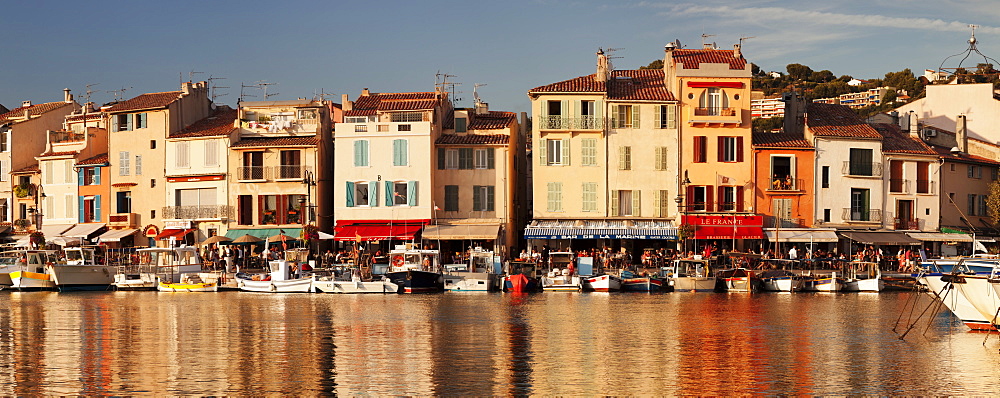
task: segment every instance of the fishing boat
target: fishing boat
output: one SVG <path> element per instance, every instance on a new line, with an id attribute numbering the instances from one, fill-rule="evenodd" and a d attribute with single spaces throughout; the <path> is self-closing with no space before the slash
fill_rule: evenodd
<path id="1" fill-rule="evenodd" d="M 476 291 L 500 291 L 501 273 L 496 269 L 499 262 L 499 258 L 494 259 L 494 252 L 477 247 L 470 251 L 468 264 L 453 264 L 445 265 L 444 284 L 444 290 L 453 292 Z"/>
<path id="2" fill-rule="evenodd" d="M 313 282 L 313 287 L 320 293 L 335 293 L 348 294 L 371 293 L 397 293 L 400 287 L 388 280 L 384 275 L 364 275 L 363 271 L 357 267 L 341 269 L 340 273 L 329 276 L 317 277 Z"/>
<path id="3" fill-rule="evenodd" d="M 760 280 L 754 271 L 742 267 L 740 268 L 727 269 L 717 271 L 716 276 L 717 286 L 716 290 L 720 291 L 737 292 L 752 292 L 760 289 Z"/>
<path id="4" fill-rule="evenodd" d="M 181 280 L 178 282 L 169 282 L 159 281 L 157 285 L 157 290 L 161 292 L 214 292 L 218 291 L 218 282 L 206 282 L 202 280 L 198 274 L 192 273 L 186 273 L 181 275 Z"/>
<path id="5" fill-rule="evenodd" d="M 58 256 L 55 251 L 45 250 L 19 250 L 14 252 L 16 257 L 15 263 L 15 267 L 9 269 L 9 276 L 11 280 L 11 287 L 20 290 L 55 290 L 55 283 L 50 274 L 46 265 L 58 261 Z"/>
<path id="6" fill-rule="evenodd" d="M 119 266 L 115 275 L 113 284 L 117 290 L 159 290 L 160 283 L 180 283 L 183 275 L 200 273 L 203 267 L 202 260 L 195 247 L 185 246 L 169 248 L 140 248 L 135 251 L 140 264 Z"/>
<path id="7" fill-rule="evenodd" d="M 588 276 L 583 277 L 583 290 L 585 291 L 608 292 L 621 291 L 623 282 L 621 278 L 615 275 L 609 274 L 600 274 L 602 275 Z"/>
<path id="8" fill-rule="evenodd" d="M 621 274 L 621 290 L 624 291 L 650 292 L 661 291 L 665 289 L 665 280 L 662 278 L 650 276 L 640 276 L 629 270 L 624 270 Z"/>
<path id="9" fill-rule="evenodd" d="M 519 293 L 524 292 L 538 292 L 541 288 L 541 282 L 536 273 L 536 264 L 531 261 L 512 261 L 508 263 L 506 275 L 502 281 L 502 291 Z"/>
<path id="10" fill-rule="evenodd" d="M 269 273 L 252 275 L 240 272 L 236 276 L 238 288 L 243 291 L 277 293 L 310 293 L 314 291 L 313 283 L 316 278 L 310 273 L 304 276 L 300 275 L 298 271 L 304 263 L 305 259 L 303 254 L 305 250 L 290 249 L 285 252 L 285 258 L 280 260 L 274 260 L 267 263 Z"/>
<path id="11" fill-rule="evenodd" d="M 709 260 L 698 258 L 701 256 L 695 256 L 695 259 L 682 259 L 674 261 L 672 273 L 673 275 L 672 279 L 675 291 L 708 292 L 716 290 L 716 277 L 710 274 L 710 264 Z"/>
<path id="12" fill-rule="evenodd" d="M 802 285 L 801 291 L 810 292 L 838 292 L 842 287 L 842 279 L 837 276 L 837 271 L 831 271 L 828 273 L 811 273 L 804 274 L 800 277 Z"/>
<path id="13" fill-rule="evenodd" d="M 791 292 L 801 290 L 801 280 L 797 278 L 797 275 L 788 270 L 768 270 L 762 272 L 760 275 L 762 291 L 781 292 Z"/>
<path id="14" fill-rule="evenodd" d="M 916 275 L 918 282 L 927 287 L 929 293 L 939 300 L 964 324 L 972 330 L 996 330 L 991 322 L 976 309 L 955 287 L 953 282 L 958 275 L 970 275 L 975 273 L 965 267 L 957 267 L 958 260 L 932 260 L 921 263 L 922 271 Z"/>
<path id="15" fill-rule="evenodd" d="M 51 278 L 59 291 L 100 290 L 109 290 L 113 285 L 117 266 L 98 264 L 96 258 L 96 247 L 90 246 L 64 248 L 65 261 L 53 262 L 47 265 Z"/>
<path id="16" fill-rule="evenodd" d="M 884 287 L 884 282 L 878 264 L 873 262 L 852 262 L 847 275 L 844 279 L 842 290 L 846 292 L 880 292 Z"/>
<path id="17" fill-rule="evenodd" d="M 423 250 L 412 248 L 407 245 L 398 245 L 394 250 L 390 251 L 389 256 L 390 261 L 389 270 L 386 275 L 389 280 L 400 288 L 400 293 L 427 293 L 440 292 L 444 290 L 444 276 L 440 271 L 439 250 Z"/>
<path id="18" fill-rule="evenodd" d="M 571 252 L 549 252 L 549 271 L 541 278 L 541 282 L 543 291 L 582 291 L 584 281 L 576 271 L 575 262 L 575 254 Z"/>

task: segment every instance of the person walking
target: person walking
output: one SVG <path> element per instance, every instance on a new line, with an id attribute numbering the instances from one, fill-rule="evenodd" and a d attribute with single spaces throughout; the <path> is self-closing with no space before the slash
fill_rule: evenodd
<path id="1" fill-rule="evenodd" d="M 797 251 L 797 245 L 793 245 L 791 249 L 790 248 L 788 253 L 790 261 L 791 260 L 797 260 L 798 256 Z"/>

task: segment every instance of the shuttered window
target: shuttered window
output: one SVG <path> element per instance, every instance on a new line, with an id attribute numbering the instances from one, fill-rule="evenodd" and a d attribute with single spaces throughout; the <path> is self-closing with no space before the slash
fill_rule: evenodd
<path id="1" fill-rule="evenodd" d="M 619 170 L 631 170 L 631 146 L 619 146 Z"/>
<path id="2" fill-rule="evenodd" d="M 654 164 L 655 170 L 667 170 L 669 166 L 668 147 L 655 147 L 655 155 Z"/>
<path id="3" fill-rule="evenodd" d="M 206 140 L 205 143 L 205 157 L 204 162 L 205 166 L 214 167 L 219 165 L 218 147 L 219 142 L 216 140 Z"/>
<path id="4" fill-rule="evenodd" d="M 707 162 L 707 136 L 693 136 L 693 160 L 691 160 L 695 163 L 703 163 Z"/>
<path id="5" fill-rule="evenodd" d="M 138 176 L 142 175 L 143 171 L 142 164 L 142 155 L 136 155 L 135 158 L 135 175 Z"/>
<path id="6" fill-rule="evenodd" d="M 494 169 L 495 159 L 495 148 L 486 148 L 484 149 L 475 149 L 475 169 Z"/>
<path id="7" fill-rule="evenodd" d="M 190 147 L 189 142 L 183 141 L 185 142 L 177 142 L 175 147 L 176 151 L 176 161 L 175 165 L 179 168 L 190 168 L 189 147 Z"/>
<path id="8" fill-rule="evenodd" d="M 581 139 L 581 165 L 586 166 L 597 166 L 597 155 L 596 157 L 597 149 L 597 139 Z"/>
<path id="9" fill-rule="evenodd" d="M 130 156 L 129 152 L 125 151 L 119 151 L 119 176 L 130 176 Z"/>
<path id="10" fill-rule="evenodd" d="M 473 211 L 495 211 L 494 202 L 494 186 L 473 186 Z"/>
<path id="11" fill-rule="evenodd" d="M 445 185 L 445 202 L 444 211 L 459 211 L 459 185 Z"/>
<path id="12" fill-rule="evenodd" d="M 597 184 L 593 182 L 583 182 L 582 185 L 582 211 L 587 212 L 592 212 L 597 210 Z"/>
<path id="13" fill-rule="evenodd" d="M 547 211 L 552 212 L 559 212 L 563 211 L 562 204 L 562 182 L 549 182 L 547 185 Z"/>
<path id="14" fill-rule="evenodd" d="M 474 168 L 474 153 L 473 148 L 459 148 L 458 152 L 459 168 L 465 170 Z"/>
<path id="15" fill-rule="evenodd" d="M 669 195 L 667 190 L 653 190 L 653 217 L 667 217 L 669 214 L 669 207 L 668 207 L 670 200 Z"/>

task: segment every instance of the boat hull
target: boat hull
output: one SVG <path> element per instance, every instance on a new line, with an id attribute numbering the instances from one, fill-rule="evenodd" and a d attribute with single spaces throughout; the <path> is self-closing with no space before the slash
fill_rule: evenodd
<path id="1" fill-rule="evenodd" d="M 880 278 L 869 278 L 865 279 L 853 279 L 845 281 L 842 289 L 843 291 L 858 292 L 881 292 L 884 288 L 884 281 Z"/>
<path id="2" fill-rule="evenodd" d="M 809 278 L 802 281 L 802 291 L 811 292 L 838 292 L 842 287 L 842 281 L 836 277 L 819 277 L 817 278 Z"/>
<path id="3" fill-rule="evenodd" d="M 925 275 L 919 279 L 919 282 L 926 286 L 931 294 L 943 303 L 956 317 L 968 327 L 973 330 L 994 330 L 996 329 L 969 301 L 948 282 L 942 280 L 942 275 Z"/>
<path id="4" fill-rule="evenodd" d="M 651 292 L 664 290 L 664 280 L 647 277 L 642 278 L 628 278 L 622 279 L 622 291 Z"/>
<path id="5" fill-rule="evenodd" d="M 120 273 L 115 275 L 114 283 L 113 284 L 116 290 L 127 291 L 148 291 L 157 290 L 158 283 L 154 275 L 148 274 L 124 274 Z"/>
<path id="6" fill-rule="evenodd" d="M 681 276 L 674 278 L 674 285 L 675 291 L 709 292 L 716 291 L 716 277 L 692 276 Z"/>
<path id="7" fill-rule="evenodd" d="M 796 291 L 801 289 L 801 281 L 791 276 L 782 276 L 784 277 L 764 278 L 762 279 L 761 290 L 765 291 L 780 292 L 789 292 Z"/>
<path id="8" fill-rule="evenodd" d="M 1000 296 L 991 286 L 986 275 L 968 275 L 957 279 L 954 284 L 956 288 L 979 312 L 982 317 L 994 325 L 998 324 L 997 315 L 1000 305 Z"/>
<path id="9" fill-rule="evenodd" d="M 52 279 L 58 290 L 63 291 L 88 290 L 109 290 L 114 282 L 114 276 L 116 272 L 116 266 L 92 265 L 63 265 L 51 265 L 47 267 Z"/>
<path id="10" fill-rule="evenodd" d="M 524 275 L 523 283 L 516 286 L 512 279 L 513 276 L 507 276 L 503 278 L 502 285 L 502 290 L 506 292 L 536 292 L 540 290 L 540 280 L 537 278 L 531 278 Z"/>
<path id="11" fill-rule="evenodd" d="M 162 282 L 157 285 L 157 290 L 161 292 L 214 292 L 218 291 L 218 283 L 164 283 Z"/>
<path id="12" fill-rule="evenodd" d="M 279 293 L 309 293 L 313 291 L 312 284 L 313 280 L 312 276 L 307 278 L 301 278 L 279 281 L 257 281 L 242 279 L 238 279 L 238 286 L 240 290 L 254 292 Z"/>
<path id="13" fill-rule="evenodd" d="M 583 291 L 609 292 L 620 291 L 622 286 L 622 281 L 619 277 L 612 275 L 605 274 L 591 277 L 585 277 L 583 280 Z"/>
<path id="14" fill-rule="evenodd" d="M 500 278 L 498 274 L 480 273 L 463 273 L 459 274 L 444 275 L 444 290 L 452 292 L 471 292 L 478 291 L 483 292 L 500 290 Z"/>
<path id="15" fill-rule="evenodd" d="M 317 280 L 312 283 L 317 292 L 324 293 L 356 294 L 373 293 L 397 293 L 400 287 L 389 281 L 370 281 L 366 282 L 358 281 L 347 281 Z"/>
<path id="16" fill-rule="evenodd" d="M 416 270 L 410 270 L 406 271 L 400 271 L 387 273 L 386 276 L 393 284 L 397 285 L 400 293 L 431 293 L 442 292 L 444 289 L 444 278 L 442 274 L 432 272 Z"/>
<path id="17" fill-rule="evenodd" d="M 14 271 L 9 274 L 12 281 L 12 287 L 21 290 L 55 290 L 55 284 L 51 279 L 50 275 L 42 273 L 38 273 L 23 271 Z"/>
<path id="18" fill-rule="evenodd" d="M 582 282 L 578 276 L 562 276 L 553 278 L 545 277 L 541 277 L 542 290 L 546 292 L 577 292 L 583 290 Z"/>

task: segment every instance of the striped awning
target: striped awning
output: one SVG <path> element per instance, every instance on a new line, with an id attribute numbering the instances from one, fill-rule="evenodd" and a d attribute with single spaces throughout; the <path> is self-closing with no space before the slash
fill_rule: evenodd
<path id="1" fill-rule="evenodd" d="M 677 240 L 677 228 L 668 222 L 662 221 L 580 220 L 536 220 L 525 228 L 524 239 L 638 239 L 661 240 Z"/>

